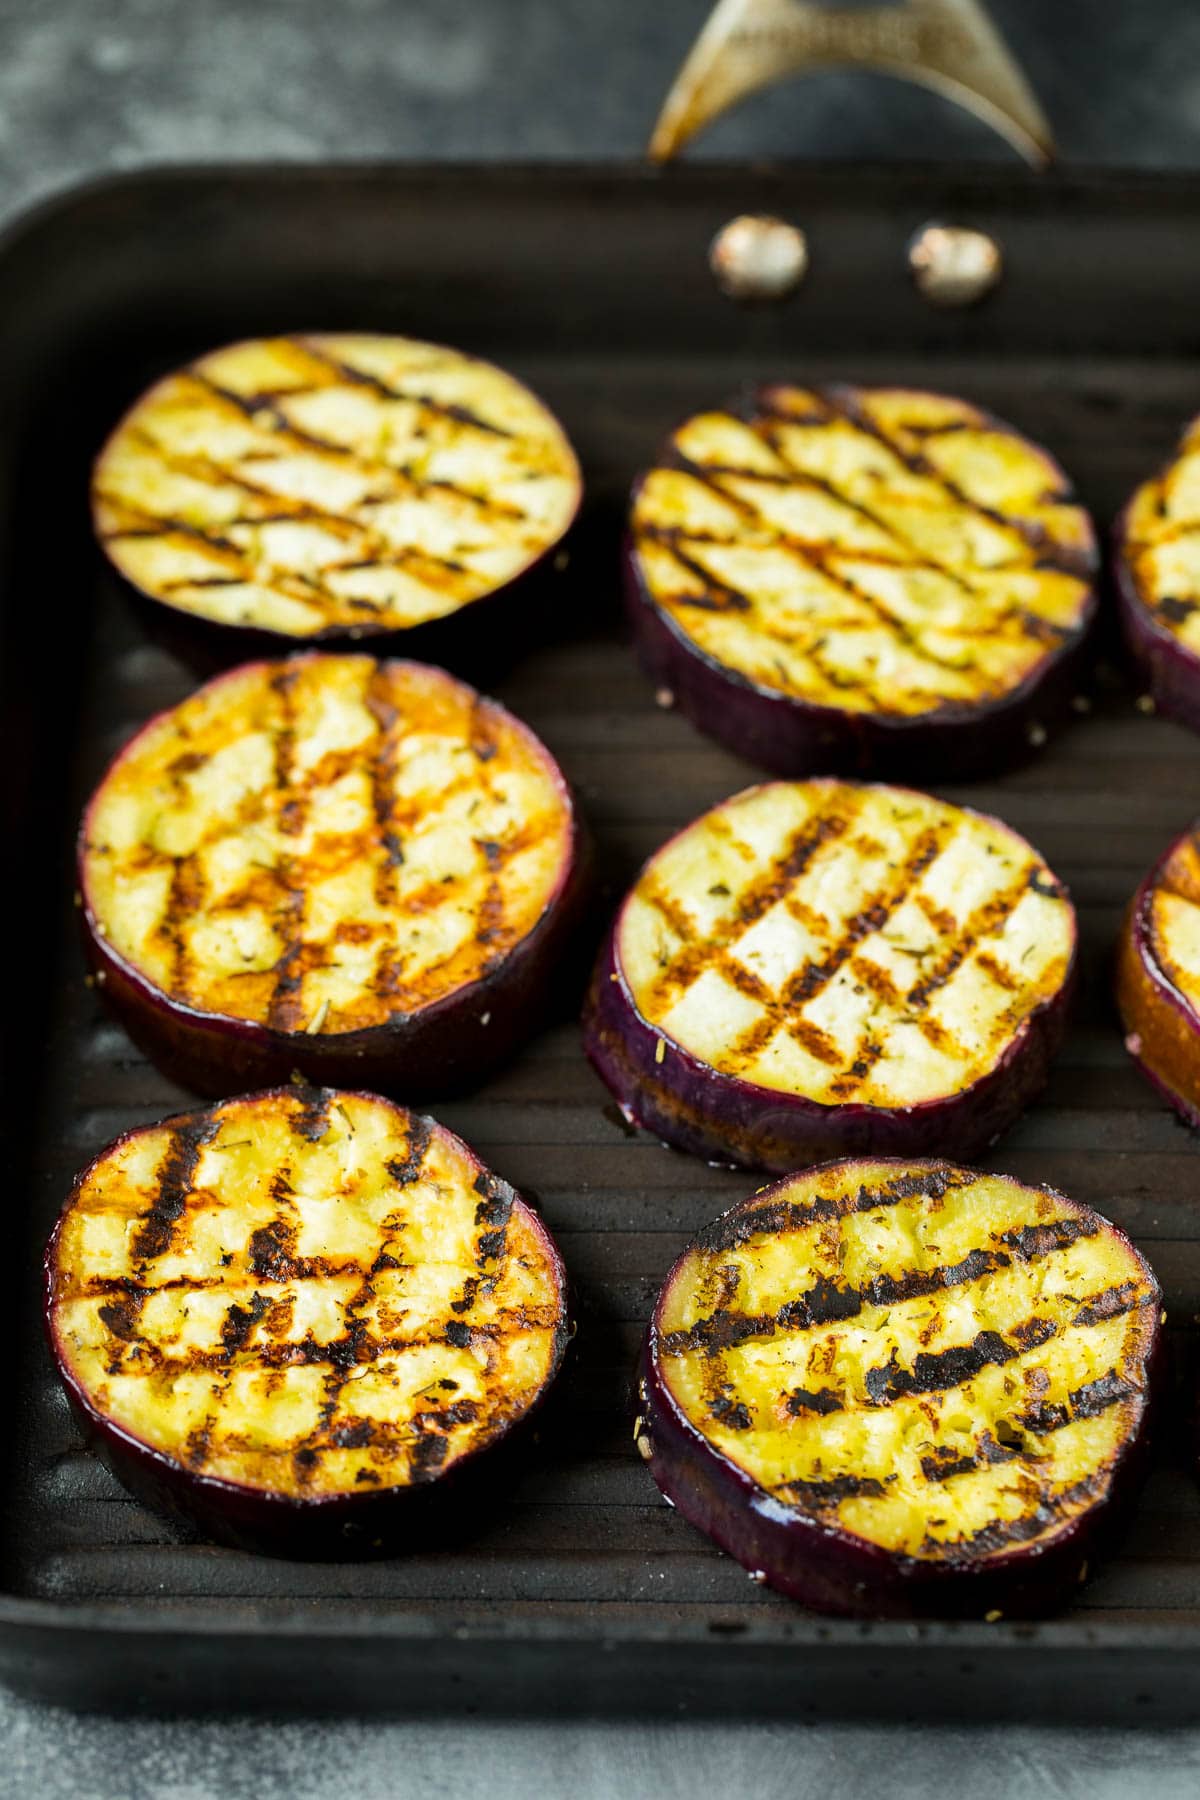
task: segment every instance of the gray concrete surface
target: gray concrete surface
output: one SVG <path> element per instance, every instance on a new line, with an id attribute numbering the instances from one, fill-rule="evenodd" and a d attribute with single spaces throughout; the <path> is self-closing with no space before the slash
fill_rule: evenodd
<path id="1" fill-rule="evenodd" d="M 638 155 L 666 86 L 708 6 L 701 0 L 248 0 L 0 0 L 0 219 L 34 198 L 102 169 L 181 159 L 348 157 L 605 157 Z M 967 1793 L 975 1800 L 1123 1800 L 1152 1791 L 1158 1800 L 1183 1800 L 1200 1792 L 1200 1734 L 944 1729 L 571 1725 L 117 1722 L 52 1713 L 0 1694 L 0 1795 L 48 1800 L 301 1800 L 344 1793 L 360 1800 L 572 1795 L 574 1800 L 682 1800 L 745 1788 L 763 1800 Z M 994 1 L 993 10 L 1020 53 L 1056 126 L 1066 160 L 1101 164 L 1200 167 L 1200 11 L 1191 0 Z M 698 154 L 1005 158 L 1011 153 L 949 104 L 877 79 L 826 77 L 755 99 L 710 134 Z"/>
<path id="2" fill-rule="evenodd" d="M 1194 1734 L 1075 1733 L 780 1726 L 394 1725 L 114 1723 L 10 1709 L 0 1719 L 5 1738 L 4 1794 L 76 1800 L 316 1800 L 343 1795 L 356 1800 L 517 1800 L 710 1800 L 711 1796 L 745 1791 L 757 1800 L 916 1800 L 968 1794 L 972 1800 L 1193 1800 L 1200 1788 L 1200 1736 Z"/>

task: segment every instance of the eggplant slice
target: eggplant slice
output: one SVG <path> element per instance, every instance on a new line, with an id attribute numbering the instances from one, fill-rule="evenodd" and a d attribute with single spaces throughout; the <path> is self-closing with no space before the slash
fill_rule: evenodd
<path id="1" fill-rule="evenodd" d="M 506 372 L 452 349 L 395 336 L 317 334 L 246 341 L 210 353 L 163 379 L 139 399 L 101 451 L 93 475 L 93 516 L 98 539 L 120 575 L 143 597 L 224 629 L 238 655 L 237 640 L 305 640 L 414 632 L 508 588 L 557 545 L 573 520 L 580 498 L 579 464 L 558 422 L 531 393 Z"/>
<path id="2" fill-rule="evenodd" d="M 1117 957 L 1117 1001 L 1126 1034 L 1126 1048 L 1149 1080 L 1190 1125 L 1200 1128 L 1200 827 L 1193 826 L 1172 844 L 1139 887 L 1124 922 Z"/>
<path id="3" fill-rule="evenodd" d="M 790 1177 L 727 1212 L 675 1263 L 659 1298 L 647 1339 L 637 1440 L 659 1487 L 687 1518 L 763 1580 L 818 1610 L 871 1616 L 1034 1614 L 1054 1609 L 1085 1574 L 1134 1494 L 1145 1461 L 1150 1395 L 1160 1333 L 1160 1292 L 1150 1269 L 1125 1235 L 1089 1209 L 1055 1192 L 937 1162 L 872 1161 L 835 1164 Z"/>
<path id="4" fill-rule="evenodd" d="M 56 1228 L 46 1258 L 46 1312 L 51 1349 L 67 1392 L 113 1471 L 141 1498 L 218 1538 L 250 1547 L 309 1554 L 369 1547 L 396 1524 L 411 1526 L 431 1485 L 461 1474 L 530 1412 L 557 1372 L 567 1337 L 565 1277 L 557 1249 L 531 1208 L 446 1128 L 371 1094 L 293 1088 L 252 1095 L 130 1132 L 103 1151 L 82 1174 Z"/>
<path id="5" fill-rule="evenodd" d="M 1160 472 L 1137 489 L 1118 522 L 1114 541 L 1114 572 L 1123 636 L 1142 685 L 1159 711 L 1200 732 L 1200 416 L 1187 426 L 1173 459 Z"/>
<path id="6" fill-rule="evenodd" d="M 1007 1127 L 1042 1086 L 1064 1031 L 1076 957 L 1076 917 L 1065 890 L 1025 839 L 994 819 L 907 789 L 829 780 L 752 787 L 702 816 L 650 859 L 623 904 L 599 960 L 585 1012 L 585 1048 L 629 1119 L 679 1147 L 710 1158 L 781 1172 L 840 1153 L 972 1156 Z"/>
<path id="7" fill-rule="evenodd" d="M 79 872 L 87 946 L 97 981 L 137 1042 L 175 1079 L 210 1097 L 289 1079 L 294 1070 L 327 1084 L 367 1084 L 410 1097 L 460 1087 L 506 1057 L 537 1025 L 585 883 L 585 854 L 570 792 L 551 755 L 526 726 L 443 671 L 410 662 L 310 653 L 281 662 L 250 664 L 225 674 L 147 725 L 114 760 L 86 811 L 80 835 Z"/>
<path id="8" fill-rule="evenodd" d="M 1040 745 L 1073 698 L 1085 636 L 1095 611 L 1096 546 L 1092 525 L 1054 459 L 1008 426 L 960 399 L 906 389 L 767 385 L 752 392 L 744 407 L 696 414 L 674 432 L 655 467 L 635 485 L 628 556 L 628 594 L 635 633 L 646 668 L 698 727 L 759 765 L 786 776 L 829 772 L 915 774 L 950 763 L 959 776 L 1007 766 Z"/>

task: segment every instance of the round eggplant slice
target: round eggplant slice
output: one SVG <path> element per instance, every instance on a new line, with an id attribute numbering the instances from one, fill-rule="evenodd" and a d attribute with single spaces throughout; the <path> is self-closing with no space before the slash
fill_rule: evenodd
<path id="1" fill-rule="evenodd" d="M 104 1150 L 78 1179 L 46 1256 L 46 1313 L 51 1350 L 69 1396 L 113 1472 L 141 1499 L 226 1542 L 290 1554 L 335 1554 L 395 1544 L 389 1533 L 445 1522 L 444 1491 L 526 1417 L 558 1371 L 567 1335 L 564 1271 L 556 1247 L 532 1209 L 446 1128 L 371 1094 L 293 1088 L 256 1094 L 132 1131 Z"/>
<path id="2" fill-rule="evenodd" d="M 951 766 L 962 777 L 1011 765 L 1039 746 L 1070 704 L 1095 606 L 1096 546 L 1091 522 L 1054 459 L 1013 429 L 960 399 L 904 389 L 759 387 L 740 408 L 697 414 L 679 427 L 634 491 L 628 552 L 628 595 L 635 633 L 645 667 L 697 726 L 761 767 L 789 776 L 826 772 L 914 774 Z"/>
<path id="3" fill-rule="evenodd" d="M 1194 825 L 1169 848 L 1137 890 L 1124 922 L 1117 957 L 1117 998 L 1129 1052 L 1157 1089 L 1192 1127 L 1200 1127 L 1200 837 Z"/>
<path id="4" fill-rule="evenodd" d="M 579 466 L 559 423 L 529 391 L 504 371 L 452 349 L 395 336 L 319 334 L 239 342 L 206 355 L 160 381 L 138 400 L 101 451 L 93 474 L 92 501 L 96 535 L 115 568 L 137 593 L 191 622 L 196 639 L 229 661 L 315 640 L 400 634 L 405 648 L 441 654 L 459 638 L 442 629 L 451 618 L 508 589 L 555 548 L 573 521 L 581 494 Z"/>
<path id="5" fill-rule="evenodd" d="M 223 675 L 147 725 L 113 761 L 84 815 L 78 869 L 87 946 L 97 982 L 136 1040 L 171 1077 L 207 1096 L 288 1080 L 295 1071 L 331 1085 L 366 1085 L 410 1096 L 459 1088 L 508 1056 L 539 1022 L 560 952 L 578 913 L 585 877 L 580 830 L 566 782 L 544 745 L 510 713 L 440 670 L 409 662 L 312 653 L 285 661 L 247 665 Z"/>
<path id="6" fill-rule="evenodd" d="M 687 1518 L 764 1581 L 817 1610 L 868 1616 L 1036 1614 L 1055 1608 L 1085 1574 L 1133 1495 L 1143 1466 L 1162 1301 L 1152 1272 L 1124 1234 L 1093 1212 L 1055 1192 L 941 1163 L 888 1161 L 838 1163 L 790 1177 L 724 1214 L 675 1264 L 660 1295 L 647 1338 L 637 1439 L 657 1484 Z"/>
<path id="7" fill-rule="evenodd" d="M 585 1011 L 585 1046 L 627 1117 L 673 1145 L 710 1158 L 781 1172 L 840 1153 L 973 1155 L 1011 1124 L 1046 1081 L 1050 1059 L 1062 1039 L 1076 958 L 1076 921 L 1068 895 L 1030 845 L 999 821 L 907 789 L 830 780 L 754 786 L 702 816 L 650 859 L 621 907 L 599 960 Z"/>
<path id="8" fill-rule="evenodd" d="M 1200 732 L 1200 421 L 1198 417 L 1187 426 L 1172 462 L 1137 489 L 1120 518 L 1115 531 L 1114 573 L 1123 635 L 1140 680 L 1157 710 Z"/>

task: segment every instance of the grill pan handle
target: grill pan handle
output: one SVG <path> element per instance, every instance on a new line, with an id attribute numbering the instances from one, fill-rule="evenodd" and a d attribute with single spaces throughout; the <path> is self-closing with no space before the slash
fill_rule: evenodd
<path id="1" fill-rule="evenodd" d="M 871 69 L 927 86 L 961 104 L 1006 138 L 1031 165 L 1044 168 L 1056 155 L 1051 128 L 1030 85 L 979 0 L 900 0 L 900 4 L 824 6 L 813 0 L 719 0 L 668 92 L 648 147 L 655 161 L 669 160 L 690 139 L 747 95 L 795 75 L 837 68 Z"/>

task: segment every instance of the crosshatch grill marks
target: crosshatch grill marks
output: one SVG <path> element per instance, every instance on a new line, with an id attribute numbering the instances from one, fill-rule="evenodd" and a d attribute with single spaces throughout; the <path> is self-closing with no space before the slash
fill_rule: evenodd
<path id="1" fill-rule="evenodd" d="M 617 930 L 617 960 L 638 1013 L 667 1039 L 726 1075 L 833 1104 L 903 1105 L 967 1087 L 993 1068 L 1027 1018 L 1063 988 L 1074 958 L 1074 920 L 1067 895 L 1029 845 L 995 822 L 910 791 L 825 781 L 753 788 L 697 821 L 648 863 L 624 906 Z M 756 846 L 756 862 L 743 868 L 729 853 L 747 835 Z"/>
<path id="2" fill-rule="evenodd" d="M 300 1494 L 428 1480 L 525 1410 L 556 1365 L 566 1333 L 559 1271 L 546 1241 L 513 1191 L 440 1127 L 369 1096 L 307 1090 L 252 1096 L 122 1140 L 90 1173 L 65 1216 L 54 1267 L 59 1341 L 75 1377 L 126 1426 L 194 1469 Z M 112 1257 L 137 1219 L 172 1262 L 161 1281 L 143 1260 L 115 1272 Z M 149 1212 L 137 1169 L 158 1140 L 161 1199 Z M 200 1185 L 191 1184 L 201 1155 L 207 1156 Z M 112 1245 L 94 1262 L 89 1246 Z"/>
<path id="3" fill-rule="evenodd" d="M 852 822 L 857 800 L 855 789 L 845 788 L 827 810 L 818 810 L 792 833 L 782 851 L 757 873 L 742 893 L 737 907 L 711 928 L 702 941 L 685 942 L 685 948 L 664 968 L 648 1001 L 658 1010 L 681 989 L 691 987 L 709 965 L 721 957 L 772 907 L 778 903 L 824 847 L 842 838 Z M 655 888 L 651 877 L 652 904 L 666 915 L 682 916 L 679 901 Z"/>
<path id="4" fill-rule="evenodd" d="M 135 1263 L 141 1264 L 162 1258 L 170 1249 L 176 1227 L 186 1210 L 202 1148 L 214 1134 L 215 1128 L 209 1119 L 182 1122 L 169 1130 L 162 1159 L 156 1172 L 154 1196 L 137 1223 L 131 1242 L 131 1256 Z"/>
<path id="5" fill-rule="evenodd" d="M 919 421 L 927 396 L 914 394 L 895 429 L 871 415 L 875 390 L 829 389 L 808 396 L 804 412 L 789 409 L 789 389 L 759 389 L 743 412 L 699 415 L 682 426 L 634 498 L 633 528 L 641 575 L 651 597 L 702 650 L 761 685 L 834 707 L 905 715 L 994 700 L 1018 687 L 1046 658 L 1078 637 L 1090 612 L 1094 544 L 1085 513 L 1073 506 L 1053 464 L 1009 430 L 959 404 L 956 417 L 931 425 Z M 973 444 L 986 500 L 932 459 L 924 446 L 953 437 Z M 994 501 L 1006 455 L 1010 504 Z M 811 447 L 823 431 L 831 435 L 825 456 Z M 901 480 L 878 466 L 882 451 Z M 806 431 L 809 454 L 789 434 Z"/>
<path id="6" fill-rule="evenodd" d="M 1007 1179 L 923 1164 L 897 1176 L 897 1164 L 849 1164 L 791 1178 L 762 1200 L 731 1213 L 675 1266 L 656 1314 L 656 1356 L 670 1392 L 704 1434 L 771 1493 L 809 1514 L 903 1553 L 959 1559 L 1043 1536 L 1104 1495 L 1125 1444 L 1141 1420 L 1161 1300 L 1156 1283 L 1131 1246 L 1100 1219 L 1051 1192 L 1024 1188 Z M 733 1304 L 745 1294 L 770 1303 L 747 1313 Z"/>
<path id="7" fill-rule="evenodd" d="M 262 1022 L 281 1032 L 333 1033 L 364 1029 L 417 1010 L 495 970 L 541 919 L 562 889 L 574 850 L 571 801 L 548 753 L 510 715 L 438 670 L 362 657 L 307 656 L 282 664 L 251 664 L 215 682 L 137 737 L 108 772 L 84 823 L 84 887 L 97 924 L 111 948 L 177 999 L 201 1011 Z"/>
<path id="8" fill-rule="evenodd" d="M 92 495 L 97 532 L 118 569 L 144 593 L 227 624 L 258 625 L 302 638 L 329 629 L 398 629 L 437 619 L 506 585 L 556 543 L 569 524 L 578 500 L 579 474 L 572 450 L 554 419 L 514 379 L 469 357 L 400 339 L 316 336 L 236 345 L 198 360 L 146 393 L 107 444 L 97 466 Z"/>
<path id="9" fill-rule="evenodd" d="M 969 657 L 941 655 L 923 638 L 922 633 L 835 565 L 839 549 L 805 541 L 766 521 L 757 509 L 725 484 L 731 479 L 762 480 L 754 471 L 723 467 L 713 470 L 680 456 L 675 460 L 682 470 L 741 512 L 756 532 L 764 532 L 777 544 L 819 573 L 828 582 L 887 628 L 923 664 L 957 672 L 977 667 Z M 850 670 L 831 671 L 820 655 L 820 641 L 809 632 L 798 633 L 779 628 L 749 593 L 717 580 L 701 558 L 683 552 L 676 531 L 669 528 L 649 531 L 685 569 L 706 583 L 706 593 L 682 593 L 674 597 L 676 606 L 754 614 L 755 628 L 770 640 L 790 648 L 800 648 L 833 686 L 848 690 L 857 685 L 869 688 L 874 677 L 860 677 Z M 919 555 L 889 558 L 878 552 L 855 549 L 855 559 L 891 567 L 933 569 L 966 588 L 966 579 Z M 851 504 L 828 483 L 812 482 L 798 472 L 798 484 L 821 488 L 842 504 Z M 688 535 L 691 542 L 729 547 L 734 541 Z M 859 506 L 851 507 L 894 537 L 894 531 Z"/>
<path id="10" fill-rule="evenodd" d="M 470 572 L 462 562 L 424 548 L 394 544 L 361 519 L 333 511 L 310 500 L 283 495 L 249 478 L 244 469 L 220 464 L 206 456 L 173 452 L 151 433 L 130 426 L 129 437 L 152 454 L 163 467 L 215 491 L 232 486 L 243 491 L 252 510 L 225 521 L 220 531 L 136 507 L 118 494 L 99 494 L 130 522 L 106 534 L 105 541 L 179 535 L 202 543 L 229 572 L 214 576 L 191 574 L 159 582 L 163 597 L 205 586 L 255 585 L 290 599 L 330 608 L 345 606 L 368 615 L 380 610 L 378 604 L 361 596 L 339 597 L 323 578 L 356 570 L 395 567 L 462 602 L 474 597 Z M 319 574 L 275 566 L 258 551 L 242 548 L 227 535 L 234 529 L 253 534 L 262 527 L 289 522 L 313 525 L 342 542 L 345 554 L 324 564 Z M 381 492 L 361 505 L 369 520 L 369 507 L 421 491 L 411 479 L 381 472 Z M 282 419 L 272 428 L 305 447 L 332 456 L 349 454 L 309 434 L 287 432 Z M 472 506 L 487 509 L 487 500 L 447 483 L 442 486 Z M 206 383 L 213 396 L 235 398 Z"/>

